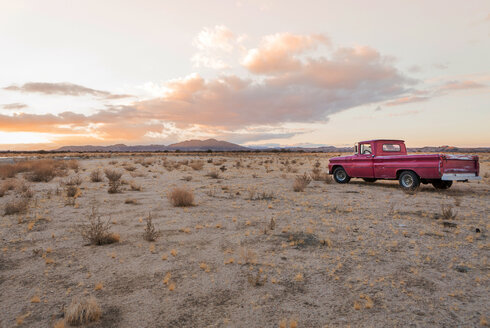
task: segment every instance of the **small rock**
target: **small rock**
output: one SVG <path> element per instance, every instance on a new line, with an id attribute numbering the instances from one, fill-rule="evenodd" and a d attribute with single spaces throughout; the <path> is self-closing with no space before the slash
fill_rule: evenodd
<path id="1" fill-rule="evenodd" d="M 470 269 L 469 267 L 461 265 L 459 265 L 455 267 L 455 270 L 459 272 L 464 273 L 468 272 Z"/>

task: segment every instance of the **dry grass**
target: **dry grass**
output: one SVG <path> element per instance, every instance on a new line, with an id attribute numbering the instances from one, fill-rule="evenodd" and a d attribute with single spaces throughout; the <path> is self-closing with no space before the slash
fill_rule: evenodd
<path id="1" fill-rule="evenodd" d="M 120 172 L 116 170 L 111 169 L 107 169 L 104 171 L 106 176 L 109 181 L 109 186 L 108 193 L 118 193 L 121 191 L 120 188 L 122 184 L 121 182 L 122 172 Z"/>
<path id="2" fill-rule="evenodd" d="M 204 166 L 204 162 L 202 161 L 194 161 L 189 164 L 189 165 L 192 169 L 197 171 L 201 170 Z"/>
<path id="3" fill-rule="evenodd" d="M 102 173 L 103 172 L 99 169 L 95 169 L 97 170 L 92 171 L 90 175 L 90 177 L 91 181 L 95 183 L 97 182 L 101 182 L 103 178 Z"/>
<path id="4" fill-rule="evenodd" d="M 94 245 L 100 245 L 111 244 L 119 241 L 120 238 L 119 235 L 110 232 L 110 225 L 109 221 L 103 222 L 98 214 L 97 209 L 94 205 L 88 218 L 88 223 L 79 226 L 79 230 L 83 238 L 91 244 Z"/>
<path id="5" fill-rule="evenodd" d="M 131 181 L 130 184 L 130 189 L 133 191 L 142 191 L 142 186 L 136 182 L 135 181 Z"/>
<path id="6" fill-rule="evenodd" d="M 21 197 L 13 200 L 12 200 L 5 205 L 4 211 L 4 215 L 22 214 L 27 212 L 28 207 L 29 203 L 29 199 L 26 197 Z"/>
<path id="7" fill-rule="evenodd" d="M 66 166 L 70 169 L 74 170 L 76 173 L 78 172 L 80 168 L 80 165 L 78 161 L 79 160 L 73 159 L 66 162 Z"/>
<path id="8" fill-rule="evenodd" d="M 49 160 L 39 160 L 30 162 L 30 166 L 28 174 L 26 175 L 26 179 L 32 182 L 48 182 L 52 180 L 56 176 L 61 176 L 65 175 L 66 167 L 66 163 L 59 161 L 52 160 L 48 159 Z"/>
<path id="9" fill-rule="evenodd" d="M 178 187 L 173 189 L 172 189 L 170 193 L 168 194 L 168 198 L 172 205 L 176 207 L 180 207 L 193 206 L 194 204 L 194 196 L 193 191 L 185 187 Z"/>
<path id="10" fill-rule="evenodd" d="M 217 170 L 213 170 L 209 172 L 205 175 L 207 176 L 214 179 L 218 179 L 222 176 L 220 176 L 220 172 Z"/>
<path id="11" fill-rule="evenodd" d="M 457 214 L 456 214 L 451 206 L 448 206 L 442 205 L 441 210 L 441 218 L 445 220 L 451 220 L 456 218 Z"/>
<path id="12" fill-rule="evenodd" d="M 87 324 L 91 322 L 97 321 L 101 318 L 102 312 L 94 296 L 89 297 L 81 299 L 73 299 L 71 303 L 65 311 L 65 320 L 69 325 L 76 326 L 83 325 Z"/>
<path id="13" fill-rule="evenodd" d="M 145 221 L 146 221 L 146 224 L 145 229 L 143 234 L 143 238 L 148 241 L 154 241 L 160 236 L 160 232 L 156 230 L 154 225 L 152 221 L 152 217 L 151 213 L 149 213 Z"/>
<path id="14" fill-rule="evenodd" d="M 303 192 L 306 187 L 310 184 L 311 180 L 311 178 L 305 173 L 302 175 L 300 175 L 295 178 L 295 180 L 293 184 L 293 190 L 296 192 Z"/>

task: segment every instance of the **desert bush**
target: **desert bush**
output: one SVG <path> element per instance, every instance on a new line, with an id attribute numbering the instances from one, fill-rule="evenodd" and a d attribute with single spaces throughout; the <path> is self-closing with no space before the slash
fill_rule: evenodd
<path id="1" fill-rule="evenodd" d="M 192 169 L 197 171 L 201 170 L 204 166 L 204 163 L 201 161 L 194 161 L 189 164 L 189 165 Z"/>
<path id="2" fill-rule="evenodd" d="M 90 175 L 90 178 L 92 182 L 101 182 L 103 178 L 102 173 L 103 172 L 99 169 L 95 169 L 97 170 L 92 171 Z"/>
<path id="3" fill-rule="evenodd" d="M 218 179 L 220 178 L 220 174 L 219 171 L 215 170 L 213 170 L 209 172 L 205 175 L 207 176 L 214 179 Z"/>
<path id="4" fill-rule="evenodd" d="M 311 182 L 311 178 L 305 173 L 302 175 L 298 175 L 295 179 L 294 183 L 293 184 L 293 190 L 296 192 L 303 192 L 304 190 L 309 184 Z"/>
<path id="5" fill-rule="evenodd" d="M 62 182 L 65 186 L 79 186 L 81 185 L 83 181 L 81 177 L 79 175 L 75 175 Z"/>
<path id="6" fill-rule="evenodd" d="M 5 205 L 4 211 L 4 215 L 21 214 L 26 212 L 29 204 L 29 199 L 26 197 L 21 197 L 10 201 Z"/>
<path id="7" fill-rule="evenodd" d="M 65 319 L 68 324 L 73 326 L 84 325 L 90 322 L 96 321 L 100 319 L 102 312 L 94 296 L 90 297 L 81 299 L 73 299 L 71 303 L 65 311 Z"/>
<path id="8" fill-rule="evenodd" d="M 193 193 L 190 189 L 186 188 L 177 187 L 177 188 L 172 189 L 168 196 L 169 201 L 171 202 L 173 206 L 177 207 L 181 207 L 190 206 L 194 205 L 194 197 Z"/>
<path id="9" fill-rule="evenodd" d="M 80 166 L 78 160 L 74 159 L 73 159 L 66 162 L 66 166 L 70 169 L 74 170 L 77 174 L 79 172 Z"/>
<path id="10" fill-rule="evenodd" d="M 84 239 L 93 245 L 103 245 L 118 242 L 120 238 L 118 234 L 110 233 L 110 225 L 109 221 L 104 222 L 98 213 L 97 209 L 94 205 L 88 218 L 88 223 L 79 225 L 79 230 L 82 237 Z"/>
<path id="11" fill-rule="evenodd" d="M 124 167 L 127 171 L 132 172 L 136 170 L 136 167 L 132 165 L 126 165 L 128 166 L 124 166 Z"/>
<path id="12" fill-rule="evenodd" d="M 257 262 L 257 256 L 256 252 L 250 249 L 246 248 L 241 248 L 240 251 L 240 256 L 242 260 L 242 263 L 247 264 L 256 264 Z"/>
<path id="13" fill-rule="evenodd" d="M 67 197 L 74 198 L 76 197 L 79 191 L 79 188 L 75 185 L 66 185 L 65 188 L 65 192 Z"/>
<path id="14" fill-rule="evenodd" d="M 251 273 L 247 275 L 248 280 L 251 285 L 255 287 L 262 286 L 266 283 L 267 279 L 267 276 L 262 277 L 262 269 L 259 269 L 255 274 Z"/>
<path id="15" fill-rule="evenodd" d="M 48 160 L 39 160 L 31 162 L 29 172 L 26 177 L 28 181 L 35 182 L 48 182 L 52 180 L 56 176 L 60 176 L 64 175 L 66 169 L 65 164 L 60 161 Z"/>
<path id="16" fill-rule="evenodd" d="M 441 210 L 441 216 L 444 220 L 448 220 L 455 219 L 457 215 L 456 214 L 451 206 L 448 206 L 442 205 Z"/>
<path id="17" fill-rule="evenodd" d="M 270 200 L 274 199 L 274 193 L 271 191 L 266 191 L 258 192 L 256 188 L 251 188 L 248 190 L 249 194 L 248 199 L 251 200 Z"/>
<path id="18" fill-rule="evenodd" d="M 108 169 L 104 170 L 106 176 L 109 181 L 109 187 L 108 192 L 111 193 L 118 193 L 120 192 L 121 182 L 122 173 L 116 170 Z"/>
<path id="19" fill-rule="evenodd" d="M 184 176 L 183 179 L 185 181 L 191 181 L 193 177 L 191 176 Z"/>
<path id="20" fill-rule="evenodd" d="M 145 229 L 143 234 L 143 238 L 148 241 L 154 241 L 159 237 L 160 233 L 160 232 L 156 230 L 154 225 L 152 221 L 152 217 L 151 213 L 149 213 L 146 219 L 146 224 Z"/>
<path id="21" fill-rule="evenodd" d="M 142 191 L 142 186 L 136 182 L 134 181 L 132 181 L 128 184 L 130 185 L 130 189 L 133 191 Z"/>
<path id="22" fill-rule="evenodd" d="M 126 199 L 124 203 L 126 204 L 130 204 L 135 205 L 139 204 L 137 200 L 131 198 L 127 198 L 129 199 Z"/>

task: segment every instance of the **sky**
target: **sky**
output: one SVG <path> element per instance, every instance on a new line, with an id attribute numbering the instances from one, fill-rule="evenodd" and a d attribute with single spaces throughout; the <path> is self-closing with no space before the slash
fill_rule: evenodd
<path id="1" fill-rule="evenodd" d="M 450 145 L 473 147 L 490 145 L 490 2 L 474 0 L 460 1 L 380 1 L 307 1 L 272 0 L 262 1 L 189 1 L 118 0 L 92 1 L 48 1 L 0 0 L 0 150 L 54 149 L 64 145 L 169 144 L 185 140 L 214 138 L 249 146 L 255 145 L 286 146 L 352 145 L 356 141 L 380 138 L 404 139 L 409 147 Z"/>

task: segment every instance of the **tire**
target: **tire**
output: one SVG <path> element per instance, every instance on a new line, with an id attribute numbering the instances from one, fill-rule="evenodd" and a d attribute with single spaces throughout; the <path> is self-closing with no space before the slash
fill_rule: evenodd
<path id="1" fill-rule="evenodd" d="M 435 189 L 441 190 L 445 190 L 450 188 L 452 186 L 453 182 L 454 181 L 435 180 L 437 181 L 433 181 L 432 184 L 433 185 Z"/>
<path id="2" fill-rule="evenodd" d="M 363 180 L 366 182 L 373 183 L 378 179 L 374 178 L 363 178 Z"/>
<path id="3" fill-rule="evenodd" d="M 334 179 L 336 182 L 342 184 L 347 183 L 350 181 L 351 177 L 349 177 L 345 170 L 341 167 L 337 167 L 334 171 L 333 173 Z"/>
<path id="4" fill-rule="evenodd" d="M 400 174 L 399 179 L 399 183 L 401 188 L 405 191 L 415 191 L 420 185 L 420 180 L 418 176 L 414 172 L 410 171 L 404 171 Z"/>

